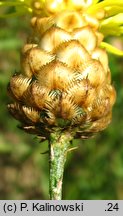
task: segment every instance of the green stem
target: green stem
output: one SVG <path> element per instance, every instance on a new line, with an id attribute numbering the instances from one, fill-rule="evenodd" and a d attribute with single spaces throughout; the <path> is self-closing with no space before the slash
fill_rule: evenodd
<path id="1" fill-rule="evenodd" d="M 55 131 L 54 133 L 51 133 L 50 138 L 49 144 L 50 160 L 49 164 L 50 166 L 50 174 L 49 187 L 50 199 L 53 200 L 61 200 L 62 198 L 62 186 L 64 167 L 66 159 L 67 153 L 70 147 L 70 142 L 72 139 L 72 135 L 68 132 Z"/>

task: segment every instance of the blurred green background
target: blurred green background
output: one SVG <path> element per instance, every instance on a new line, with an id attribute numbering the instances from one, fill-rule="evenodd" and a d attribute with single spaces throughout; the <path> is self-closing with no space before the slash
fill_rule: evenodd
<path id="1" fill-rule="evenodd" d="M 48 166 L 49 160 L 47 154 L 40 154 L 48 149 L 47 142 L 41 143 L 39 141 L 35 136 L 27 134 L 17 128 L 18 122 L 11 117 L 8 113 L 6 105 L 10 102 L 6 89 L 10 78 L 14 72 L 20 70 L 20 52 L 21 48 L 26 41 L 30 32 L 29 17 L 20 17 L 18 18 L 1 19 L 0 22 L 0 199 L 49 199 L 48 192 L 48 184 L 49 173 Z M 113 110 L 113 120 L 109 127 L 103 132 L 99 134 L 93 139 L 84 141 L 80 140 L 75 140 L 72 146 L 78 146 L 78 149 L 69 153 L 67 159 L 64 176 L 63 191 L 63 199 L 123 199 L 123 59 L 112 55 L 109 56 L 113 83 L 117 91 L 117 100 Z M 112 39 L 112 43 L 114 43 L 121 47 L 123 39 Z"/>

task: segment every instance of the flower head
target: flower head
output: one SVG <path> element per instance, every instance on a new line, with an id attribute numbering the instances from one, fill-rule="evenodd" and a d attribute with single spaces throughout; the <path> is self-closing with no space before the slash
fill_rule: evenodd
<path id="1" fill-rule="evenodd" d="M 71 0 L 67 1 L 62 0 L 39 1 L 16 1 L 32 11 L 34 15 L 31 22 L 34 32 L 34 38 L 25 45 L 22 51 L 21 60 L 21 74 L 17 73 L 11 78 L 8 88 L 10 96 L 14 101 L 14 103 L 7 105 L 10 112 L 15 118 L 21 122 L 21 128 L 30 133 L 34 133 L 40 135 L 44 138 L 47 138 L 51 132 L 57 128 L 61 130 L 68 130 L 74 132 L 74 136 L 77 137 L 87 138 L 107 127 L 111 120 L 112 108 L 115 102 L 116 96 L 115 90 L 111 83 L 111 78 L 110 69 L 108 63 L 108 57 L 105 48 L 107 44 L 103 42 L 104 36 L 103 32 L 105 31 L 106 27 L 111 21 L 108 14 L 109 14 L 115 17 L 118 16 L 110 7 L 114 7 L 114 3 L 111 4 L 111 1 L 107 0 L 100 2 L 96 0 L 80 1 Z M 114 49 L 108 45 L 109 50 Z M 114 53 L 117 53 L 116 48 Z"/>

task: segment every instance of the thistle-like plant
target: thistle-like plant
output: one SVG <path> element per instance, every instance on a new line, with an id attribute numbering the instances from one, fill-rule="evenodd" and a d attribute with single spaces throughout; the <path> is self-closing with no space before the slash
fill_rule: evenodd
<path id="1" fill-rule="evenodd" d="M 15 14 L 8 14 L 3 16 L 9 16 L 27 13 L 32 13 L 31 23 L 33 30 L 32 39 L 23 47 L 21 57 L 21 73 L 16 73 L 10 80 L 8 87 L 9 94 L 13 101 L 12 103 L 8 105 L 8 109 L 12 116 L 21 122 L 20 128 L 30 133 L 40 136 L 41 140 L 47 139 L 49 143 L 50 169 L 50 199 L 61 199 L 63 174 L 67 153 L 71 148 L 71 141 L 75 138 L 83 139 L 92 137 L 96 133 L 105 129 L 111 121 L 112 113 L 112 108 L 115 102 L 116 97 L 116 93 L 111 81 L 111 75 L 108 60 L 107 51 L 123 56 L 123 52 L 103 41 L 105 36 L 110 35 L 115 35 L 120 36 L 123 32 L 123 1 L 105 0 L 101 1 L 97 0 L 78 0 L 80 1 L 70 0 L 17 0 L 13 1 L 0 2 L 1 5 L 8 6 L 15 6 L 16 10 Z"/>

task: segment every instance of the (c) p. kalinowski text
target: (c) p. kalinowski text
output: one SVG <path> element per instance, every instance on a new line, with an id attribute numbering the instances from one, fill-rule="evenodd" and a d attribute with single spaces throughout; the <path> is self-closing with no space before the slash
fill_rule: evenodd
<path id="1" fill-rule="evenodd" d="M 75 211 L 75 212 L 79 211 L 83 211 L 83 203 L 79 204 L 76 204 L 78 203 L 67 205 L 68 204 L 64 205 L 66 204 L 61 205 L 63 204 L 55 204 L 57 205 L 48 203 L 43 204 L 37 203 L 32 203 L 32 211 L 36 211 L 34 212 L 39 211 L 69 211 L 67 212 L 71 211 Z"/>

